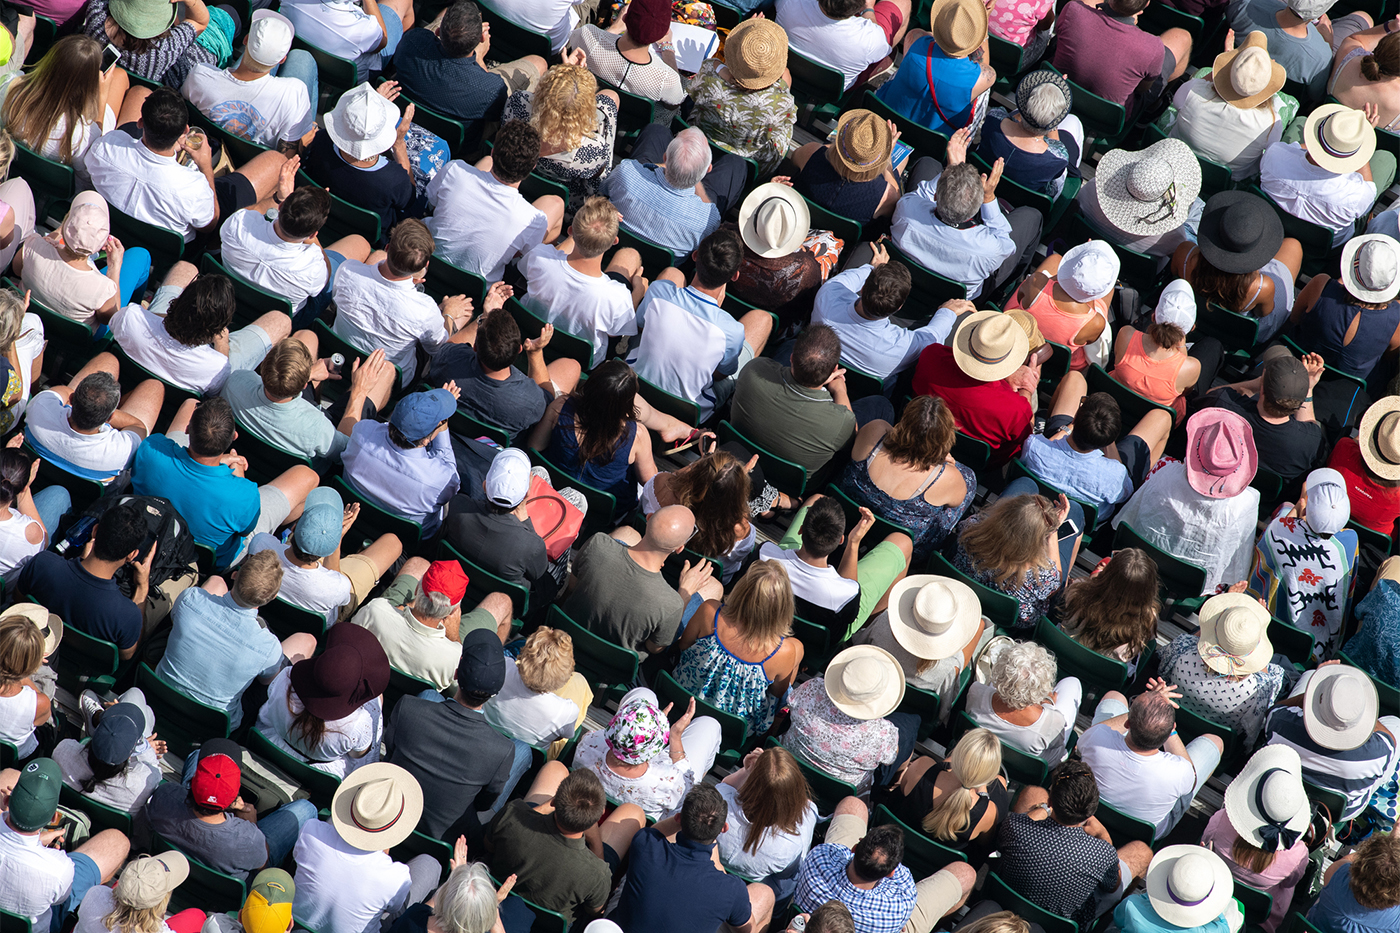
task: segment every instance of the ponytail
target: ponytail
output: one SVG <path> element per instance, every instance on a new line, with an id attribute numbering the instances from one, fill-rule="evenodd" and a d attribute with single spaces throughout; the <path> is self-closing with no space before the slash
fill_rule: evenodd
<path id="1" fill-rule="evenodd" d="M 1185 343 L 1185 333 L 1179 325 L 1154 321 L 1147 326 L 1147 334 L 1158 346 L 1164 349 L 1172 349 Z"/>
<path id="2" fill-rule="evenodd" d="M 942 794 L 933 802 L 933 806 L 922 822 L 922 829 L 933 838 L 945 843 L 954 841 L 958 835 L 969 830 L 971 811 L 979 796 L 975 790 L 965 787 L 959 787 L 951 792 Z"/>
<path id="3" fill-rule="evenodd" d="M 1400 77 L 1400 33 L 1393 33 L 1385 36 L 1378 42 L 1374 50 L 1361 59 L 1360 72 L 1367 81 L 1376 82 L 1389 78 Z"/>
<path id="4" fill-rule="evenodd" d="M 31 468 L 34 461 L 29 455 L 16 448 L 2 448 L 0 452 L 0 505 L 7 507 L 13 504 L 21 492 L 28 486 Z"/>

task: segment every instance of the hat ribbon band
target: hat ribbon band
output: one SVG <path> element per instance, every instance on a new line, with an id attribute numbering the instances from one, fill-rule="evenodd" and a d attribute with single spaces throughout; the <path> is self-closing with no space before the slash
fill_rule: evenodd
<path id="1" fill-rule="evenodd" d="M 1274 852 L 1291 849 L 1298 839 L 1301 833 L 1288 828 L 1287 823 L 1273 820 L 1265 809 L 1263 797 L 1264 786 L 1269 776 L 1274 773 L 1287 773 L 1283 768 L 1271 768 L 1261 774 L 1255 786 L 1255 804 L 1259 812 L 1267 822 L 1258 830 L 1263 850 Z"/>
<path id="2" fill-rule="evenodd" d="M 1207 645 L 1205 651 L 1210 660 L 1225 660 L 1233 673 L 1237 671 L 1244 666 L 1244 660 L 1241 656 L 1235 655 L 1227 651 L 1223 648 L 1217 645 Z"/>
<path id="3" fill-rule="evenodd" d="M 1360 145 L 1347 150 L 1338 149 L 1328 143 L 1324 132 L 1327 122 L 1336 114 L 1330 114 L 1319 122 L 1317 129 L 1317 138 L 1323 149 L 1331 156 L 1344 159 L 1356 155 L 1360 150 Z"/>
<path id="4" fill-rule="evenodd" d="M 851 154 L 846 144 L 847 140 L 843 139 L 838 135 L 836 143 L 842 157 L 854 165 L 863 168 L 865 168 L 879 164 L 884 159 L 888 157 L 884 154 L 879 154 L 867 159 L 861 159 Z"/>
<path id="5" fill-rule="evenodd" d="M 1204 903 L 1210 898 L 1210 891 L 1206 896 L 1199 899 L 1187 901 L 1181 898 L 1170 888 L 1170 883 L 1167 887 L 1172 900 L 1177 905 L 1185 907 L 1193 907 Z"/>
<path id="6" fill-rule="evenodd" d="M 969 343 L 969 350 L 972 356 L 978 361 L 985 364 L 996 364 L 1006 360 L 1014 348 L 1014 346 L 997 356 L 989 356 L 980 352 Z"/>
<path id="7" fill-rule="evenodd" d="M 406 798 L 401 798 L 401 802 L 399 811 L 392 819 L 383 825 L 378 827 L 370 827 L 361 822 L 352 809 L 350 816 L 353 824 L 358 828 L 368 833 L 379 833 L 387 831 L 397 823 L 404 813 L 406 808 Z"/>

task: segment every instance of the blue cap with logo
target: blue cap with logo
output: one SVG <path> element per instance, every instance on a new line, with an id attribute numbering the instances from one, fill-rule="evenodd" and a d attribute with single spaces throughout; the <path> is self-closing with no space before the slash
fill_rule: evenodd
<path id="1" fill-rule="evenodd" d="M 389 419 L 391 425 L 398 429 L 411 442 L 421 441 L 432 433 L 440 423 L 447 420 L 456 409 L 456 399 L 444 388 L 409 394 L 398 402 Z"/>

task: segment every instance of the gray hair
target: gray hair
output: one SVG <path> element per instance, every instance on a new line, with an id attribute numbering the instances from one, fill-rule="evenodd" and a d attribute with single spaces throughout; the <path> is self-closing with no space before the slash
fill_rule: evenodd
<path id="1" fill-rule="evenodd" d="M 1159 693 L 1152 691 L 1137 696 L 1131 704 L 1126 722 L 1126 727 L 1135 745 L 1141 748 L 1158 748 L 1165 742 L 1176 725 L 1175 709 L 1169 701 Z"/>
<path id="2" fill-rule="evenodd" d="M 980 210 L 983 199 L 983 191 L 980 173 L 974 164 L 964 162 L 947 168 L 939 176 L 936 188 L 936 201 L 935 212 L 938 218 L 948 225 L 962 224 L 973 218 Z"/>
<path id="3" fill-rule="evenodd" d="M 704 178 L 711 166 L 711 155 L 707 139 L 700 129 L 691 126 L 678 134 L 667 147 L 666 154 L 665 177 L 668 184 L 678 190 L 692 188 Z"/>
<path id="4" fill-rule="evenodd" d="M 1024 116 L 1037 127 L 1045 127 L 1045 132 L 1052 130 L 1061 121 L 1057 119 L 1065 108 L 1065 97 L 1061 88 L 1054 84 L 1048 82 L 1036 86 L 1029 94 L 1025 106 L 1021 108 Z"/>
<path id="5" fill-rule="evenodd" d="M 1033 642 L 1019 642 L 1001 651 L 992 669 L 991 682 L 997 694 L 1013 710 L 1022 709 L 1042 702 L 1053 693 L 1057 668 L 1055 657 L 1042 646 Z"/>
<path id="6" fill-rule="evenodd" d="M 433 914 L 448 933 L 489 933 L 497 920 L 498 912 L 497 893 L 486 866 L 478 861 L 456 867 L 436 893 Z"/>
<path id="7" fill-rule="evenodd" d="M 426 592 L 421 587 L 414 601 L 413 608 L 414 613 L 422 617 L 432 619 L 443 619 L 451 613 L 453 606 L 447 595 L 439 592 Z"/>

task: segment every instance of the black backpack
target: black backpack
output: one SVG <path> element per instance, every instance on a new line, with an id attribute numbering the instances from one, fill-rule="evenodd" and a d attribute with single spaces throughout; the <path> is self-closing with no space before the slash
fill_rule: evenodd
<path id="1" fill-rule="evenodd" d="M 189 530 L 188 524 L 167 498 L 126 494 L 100 496 L 82 515 L 98 519 L 110 508 L 119 504 L 133 505 L 142 511 L 147 521 L 148 534 L 140 549 L 140 558 L 144 559 L 153 543 L 158 547 L 151 569 L 149 584 L 152 589 L 171 579 L 188 573 L 197 556 L 195 540 Z M 135 591 L 132 566 L 128 564 L 118 569 L 114 578 L 123 594 L 130 597 Z"/>

